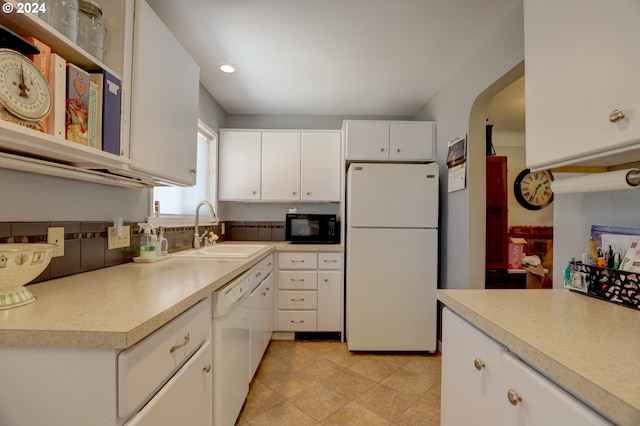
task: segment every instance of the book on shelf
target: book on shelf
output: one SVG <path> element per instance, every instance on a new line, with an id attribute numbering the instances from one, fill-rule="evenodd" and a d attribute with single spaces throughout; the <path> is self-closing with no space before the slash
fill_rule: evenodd
<path id="1" fill-rule="evenodd" d="M 37 47 L 40 53 L 34 54 L 27 54 L 26 56 L 33 62 L 43 75 L 50 85 L 50 59 L 52 52 L 50 46 L 36 38 L 28 36 L 23 38 Z M 37 122 L 42 126 L 44 132 L 48 134 L 48 120 L 46 116 L 45 118 Z"/>
<path id="2" fill-rule="evenodd" d="M 89 93 L 88 118 L 88 146 L 94 148 L 100 148 L 97 133 L 97 129 L 101 120 L 101 107 L 98 111 L 98 104 L 99 94 L 98 85 L 94 82 L 90 80 Z"/>
<path id="3" fill-rule="evenodd" d="M 71 63 L 67 63 L 66 112 L 66 139 L 84 145 L 88 145 L 88 114 L 90 81 L 88 72 Z"/>
<path id="4" fill-rule="evenodd" d="M 92 73 L 91 79 L 98 84 L 101 98 L 102 118 L 99 128 L 101 126 L 100 137 L 102 150 L 119 156 L 121 148 L 121 81 L 106 70 Z"/>
<path id="5" fill-rule="evenodd" d="M 65 123 L 66 117 L 66 60 L 53 52 L 50 57 L 49 74 L 49 84 L 51 89 L 52 99 L 52 108 L 47 118 L 48 133 L 54 136 L 66 138 L 66 127 Z"/>

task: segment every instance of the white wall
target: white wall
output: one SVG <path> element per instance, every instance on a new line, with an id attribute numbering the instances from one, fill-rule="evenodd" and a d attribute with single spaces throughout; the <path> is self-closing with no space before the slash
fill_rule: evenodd
<path id="1" fill-rule="evenodd" d="M 563 273 L 566 266 L 573 256 L 578 260 L 587 247 L 590 235 L 591 225 L 604 225 L 640 229 L 640 217 L 637 212 L 640 205 L 640 190 L 624 190 L 595 193 L 555 195 L 554 205 L 554 265 L 553 288 L 563 288 Z"/>
<path id="2" fill-rule="evenodd" d="M 442 288 L 484 288 L 486 194 L 485 185 L 485 126 L 486 112 L 492 97 L 524 74 L 522 63 L 524 56 L 523 7 L 520 3 L 492 35 L 446 86 L 423 107 L 416 119 L 437 121 L 437 156 L 441 166 L 441 239 L 440 282 Z M 464 133 L 469 133 L 467 189 L 447 194 L 447 173 L 445 164 L 448 141 Z"/>

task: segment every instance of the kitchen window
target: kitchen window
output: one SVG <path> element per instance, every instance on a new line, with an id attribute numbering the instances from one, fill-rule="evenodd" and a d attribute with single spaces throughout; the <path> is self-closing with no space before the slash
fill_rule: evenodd
<path id="1" fill-rule="evenodd" d="M 196 185 L 188 187 L 169 186 L 165 187 L 154 187 L 153 192 L 153 201 L 149 221 L 158 226 L 169 226 L 192 225 L 194 221 L 195 210 L 198 203 L 203 200 L 209 200 L 217 212 L 217 196 L 216 192 L 217 184 L 217 156 L 218 150 L 217 135 L 200 121 L 198 129 L 197 146 Z M 155 216 L 154 207 L 157 200 L 159 204 L 159 216 Z M 209 215 L 206 209 L 201 209 L 201 215 L 203 219 Z"/>

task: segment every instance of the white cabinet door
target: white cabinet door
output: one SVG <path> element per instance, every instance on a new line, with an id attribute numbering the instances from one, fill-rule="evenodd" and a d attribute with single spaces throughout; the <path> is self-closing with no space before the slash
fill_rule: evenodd
<path id="1" fill-rule="evenodd" d="M 565 391 L 509 353 L 503 353 L 503 383 L 500 395 L 502 410 L 502 425 L 535 426 L 559 425 L 568 426 L 611 425 L 606 420 Z M 477 421 L 475 424 L 484 424 Z"/>
<path id="2" fill-rule="evenodd" d="M 526 121 L 526 162 L 528 167 L 535 168 L 573 164 L 621 164 L 640 160 L 640 119 L 638 115 L 640 111 L 640 56 L 630 52 L 637 52 L 640 38 L 640 9 L 635 1 L 604 2 L 596 0 L 571 0 L 560 2 L 549 0 L 525 0 L 524 25 L 525 29 Z M 608 117 L 615 108 L 626 112 L 626 118 L 612 123 Z M 633 153 L 625 151 L 636 149 Z"/>
<path id="3" fill-rule="evenodd" d="M 435 139 L 435 126 L 433 122 L 416 121 L 412 122 L 401 121 L 403 122 L 390 122 L 389 134 L 390 138 L 389 147 L 389 157 L 393 160 L 433 160 L 435 157 L 434 153 Z"/>
<path id="4" fill-rule="evenodd" d="M 300 199 L 307 201 L 339 201 L 341 190 L 341 132 L 302 132 L 301 151 L 301 174 L 300 178 L 301 194 Z"/>
<path id="5" fill-rule="evenodd" d="M 219 148 L 219 200 L 259 200 L 261 184 L 261 131 L 231 131 L 221 130 Z"/>
<path id="6" fill-rule="evenodd" d="M 261 310 L 262 316 L 264 337 L 263 335 L 263 354 L 266 349 L 271 339 L 274 328 L 274 302 L 275 284 L 274 273 L 270 273 L 264 281 L 264 289 L 261 294 L 262 298 L 262 306 Z"/>
<path id="7" fill-rule="evenodd" d="M 188 185 L 195 184 L 197 139 L 199 84 L 199 67 L 175 38 L 147 3 L 143 0 L 136 0 L 131 107 L 131 129 L 130 146 L 131 168 L 177 184 Z"/>
<path id="8" fill-rule="evenodd" d="M 249 379 L 251 380 L 256 371 L 262 357 L 263 342 L 264 338 L 262 308 L 262 298 L 261 293 L 263 292 L 264 282 L 254 289 L 249 296 L 249 301 L 251 309 L 250 318 L 250 362 Z"/>
<path id="9" fill-rule="evenodd" d="M 444 307 L 442 315 L 442 368 L 441 395 L 441 426 L 478 425 L 500 425 L 502 357 L 504 348 L 448 309 Z M 517 423 L 504 423 L 511 426 Z"/>
<path id="10" fill-rule="evenodd" d="M 203 345 L 192 357 L 167 383 L 126 425 L 131 426 L 172 426 L 182 424 L 209 426 L 213 423 L 212 381 L 211 374 L 212 355 L 210 342 L 206 341 Z"/>
<path id="11" fill-rule="evenodd" d="M 341 330 L 341 323 L 342 309 L 341 296 L 343 292 L 343 288 L 341 276 L 341 271 L 318 271 L 318 288 L 317 292 L 318 328 L 319 331 L 337 331 Z"/>
<path id="12" fill-rule="evenodd" d="M 300 199 L 300 140 L 301 136 L 300 132 L 273 132 L 270 131 L 262 133 L 262 193 L 261 198 L 264 200 L 295 200 Z"/>
<path id="13" fill-rule="evenodd" d="M 345 121 L 346 160 L 383 160 L 389 158 L 389 122 L 385 121 L 354 121 Z"/>

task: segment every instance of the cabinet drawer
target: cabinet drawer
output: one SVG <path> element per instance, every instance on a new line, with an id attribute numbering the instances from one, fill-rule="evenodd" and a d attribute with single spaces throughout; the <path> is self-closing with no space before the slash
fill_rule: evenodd
<path id="1" fill-rule="evenodd" d="M 253 268 L 262 270 L 266 271 L 270 271 L 273 269 L 274 263 L 274 257 L 273 253 L 267 256 L 256 264 Z"/>
<path id="2" fill-rule="evenodd" d="M 317 328 L 317 315 L 316 311 L 278 311 L 278 329 L 281 331 L 315 331 Z"/>
<path id="3" fill-rule="evenodd" d="M 279 254 L 278 260 L 280 269 L 316 269 L 318 264 L 317 259 L 317 253 L 286 252 Z"/>
<path id="4" fill-rule="evenodd" d="M 317 289 L 317 271 L 279 271 L 279 279 L 278 283 L 279 289 L 294 290 L 300 290 Z"/>
<path id="5" fill-rule="evenodd" d="M 280 291 L 278 295 L 278 305 L 280 309 L 317 309 L 317 291 Z"/>
<path id="6" fill-rule="evenodd" d="M 212 381 L 211 374 L 212 351 L 210 341 L 206 342 L 189 360 L 167 383 L 125 426 L 145 426 L 176 425 L 183 424 L 187 418 L 189 425 L 199 425 L 206 426 L 212 424 Z"/>
<path id="7" fill-rule="evenodd" d="M 118 417 L 127 417 L 138 407 L 158 390 L 162 385 L 200 346 L 209 337 L 211 324 L 211 301 L 206 298 L 134 346 L 121 352 L 118 356 Z"/>
<path id="8" fill-rule="evenodd" d="M 318 268 L 322 270 L 328 269 L 331 270 L 342 269 L 342 253 L 318 253 Z"/>

